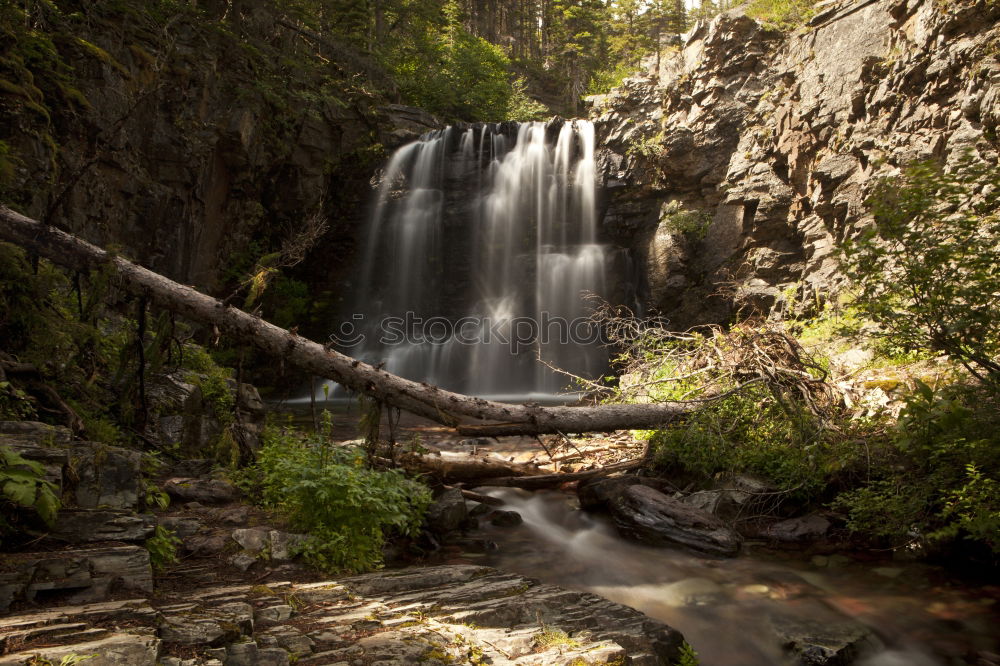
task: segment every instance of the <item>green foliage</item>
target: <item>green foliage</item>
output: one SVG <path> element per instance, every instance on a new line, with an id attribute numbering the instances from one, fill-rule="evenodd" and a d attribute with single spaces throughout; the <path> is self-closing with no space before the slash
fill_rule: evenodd
<path id="1" fill-rule="evenodd" d="M 26 459 L 8 447 L 0 445 L 0 535 L 14 531 L 17 520 L 16 514 L 21 509 L 28 509 L 35 513 L 48 527 L 54 525 L 57 513 L 61 505 L 55 484 L 44 479 L 44 468 L 40 463 Z"/>
<path id="2" fill-rule="evenodd" d="M 758 20 L 768 26 L 783 31 L 791 31 L 807 23 L 815 13 L 816 0 L 751 0 L 746 10 L 747 15 Z"/>
<path id="3" fill-rule="evenodd" d="M 1000 415 L 995 394 L 981 387 L 955 384 L 935 391 L 917 379 L 916 388 L 907 398 L 892 439 L 896 452 L 890 465 L 884 465 L 878 477 L 865 486 L 841 494 L 834 505 L 848 513 L 848 526 L 853 530 L 883 537 L 894 543 L 918 540 L 941 541 L 961 536 L 982 542 L 1000 555 L 996 529 L 1000 507 L 995 491 L 1000 481 L 996 470 L 1000 470 Z"/>
<path id="4" fill-rule="evenodd" d="M 610 67 L 596 71 L 592 76 L 588 85 L 587 94 L 591 95 L 604 94 L 621 85 L 625 78 L 636 72 L 636 65 L 629 62 L 620 62 Z"/>
<path id="5" fill-rule="evenodd" d="M 679 658 L 674 666 L 700 666 L 700 661 L 697 653 L 686 641 L 682 643 Z"/>
<path id="6" fill-rule="evenodd" d="M 269 313 L 268 321 L 282 328 L 288 328 L 298 325 L 305 320 L 311 306 L 311 297 L 309 286 L 303 282 L 280 274 L 272 283 L 269 289 L 265 294 L 265 311 Z"/>
<path id="7" fill-rule="evenodd" d="M 654 432 L 650 438 L 658 465 L 704 478 L 725 477 L 738 473 L 750 473 L 765 476 L 791 497 L 801 500 L 811 500 L 837 477 L 848 475 L 864 463 L 864 451 L 845 433 L 829 429 L 804 407 L 775 394 L 765 386 L 754 385 L 724 399 L 708 404 L 683 421 Z M 673 390 L 683 391 L 683 382 Z"/>
<path id="8" fill-rule="evenodd" d="M 863 314 L 881 326 L 885 340 L 895 348 L 906 351 L 928 350 L 946 354 L 964 365 L 980 381 L 997 384 L 1000 377 L 1000 252 L 1000 170 L 968 153 L 948 171 L 930 162 L 918 163 L 905 171 L 902 178 L 882 181 L 870 201 L 876 225 L 845 249 L 845 269 L 859 288 L 856 304 Z"/>
<path id="9" fill-rule="evenodd" d="M 151 565 L 154 571 L 163 572 L 168 565 L 178 562 L 177 549 L 181 541 L 172 530 L 161 525 L 157 525 L 153 536 L 146 540 L 145 547 L 149 552 Z"/>
<path id="10" fill-rule="evenodd" d="M 217 420 L 224 426 L 232 422 L 234 418 L 235 400 L 234 392 L 230 384 L 232 374 L 232 370 L 218 365 L 211 355 L 205 348 L 198 345 L 186 344 L 183 350 L 182 367 L 189 371 L 186 376 L 187 381 L 199 387 L 203 400 L 211 409 Z"/>
<path id="11" fill-rule="evenodd" d="M 639 156 L 652 160 L 659 158 L 663 153 L 663 144 L 665 140 L 665 133 L 662 131 L 652 136 L 634 140 L 627 150 L 628 155 Z"/>
<path id="12" fill-rule="evenodd" d="M 684 210 L 679 201 L 674 201 L 663 207 L 659 223 L 672 233 L 681 234 L 693 242 L 697 242 L 703 240 L 712 222 L 711 214 L 703 210 Z"/>
<path id="13" fill-rule="evenodd" d="M 543 120 L 552 113 L 545 105 L 530 97 L 527 91 L 527 83 L 523 77 L 518 77 L 512 82 L 506 117 L 506 120 L 522 122 Z"/>
<path id="14" fill-rule="evenodd" d="M 579 641 L 569 636 L 566 631 L 556 627 L 543 626 L 543 630 L 535 634 L 532 638 L 534 645 L 540 648 L 545 649 L 556 647 L 573 649 L 583 646 Z"/>
<path id="15" fill-rule="evenodd" d="M 328 571 L 365 571 L 381 566 L 383 541 L 389 532 L 412 536 L 418 531 L 431 498 L 429 489 L 395 470 L 380 471 L 365 467 L 365 455 L 360 449 L 330 445 L 322 436 L 309 436 L 268 426 L 263 435 L 264 444 L 253 467 L 241 473 L 239 481 L 264 507 L 282 511 L 297 529 L 305 530 L 311 535 L 300 551 L 307 562 Z"/>
<path id="16" fill-rule="evenodd" d="M 463 28 L 457 15 L 457 2 L 446 3 L 441 14 L 423 23 L 423 31 L 415 30 L 416 25 L 411 27 L 412 37 L 384 53 L 383 57 L 399 83 L 401 92 L 408 102 L 450 119 L 499 121 L 509 117 L 512 89 L 507 71 L 509 60 L 500 48 L 470 33 Z"/>
<path id="17" fill-rule="evenodd" d="M 8 381 L 0 381 L 0 420 L 26 420 L 35 416 L 36 412 L 29 396 L 25 391 L 13 385 Z"/>

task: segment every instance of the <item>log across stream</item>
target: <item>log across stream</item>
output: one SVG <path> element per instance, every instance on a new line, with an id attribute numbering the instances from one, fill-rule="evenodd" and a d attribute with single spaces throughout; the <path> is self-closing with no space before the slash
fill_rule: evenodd
<path id="1" fill-rule="evenodd" d="M 867 666 L 942 666 L 948 664 L 990 664 L 991 655 L 1000 652 L 1000 588 L 977 587 L 948 578 L 939 568 L 885 558 L 866 562 L 840 555 L 814 556 L 768 552 L 750 545 L 735 559 L 713 559 L 677 549 L 648 547 L 622 540 L 608 521 L 579 510 L 573 495 L 551 491 L 528 492 L 511 489 L 490 490 L 523 516 L 525 522 L 516 528 L 485 525 L 471 537 L 469 550 L 462 557 L 566 587 L 587 590 L 637 609 L 680 630 L 700 655 L 702 665 L 767 666 L 798 663 L 784 647 L 796 642 L 818 659 L 823 650 L 837 651 L 848 660 L 810 661 L 801 663 L 855 663 Z"/>

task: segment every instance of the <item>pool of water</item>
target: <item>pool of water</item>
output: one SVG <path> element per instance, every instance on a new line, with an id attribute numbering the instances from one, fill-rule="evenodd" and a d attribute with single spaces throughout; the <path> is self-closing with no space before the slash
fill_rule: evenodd
<path id="1" fill-rule="evenodd" d="M 491 546 L 477 561 L 570 588 L 587 590 L 637 609 L 680 630 L 697 651 L 703 665 L 756 666 L 795 663 L 782 649 L 781 629 L 811 623 L 824 631 L 871 632 L 858 663 L 867 666 L 931 666 L 959 664 L 992 664 L 994 655 L 1000 652 L 1000 587 L 960 583 L 935 567 L 890 559 L 865 561 L 842 555 L 806 557 L 801 554 L 775 553 L 752 547 L 735 559 L 713 559 L 682 550 L 646 547 L 621 539 L 607 520 L 579 510 L 574 496 L 553 492 L 528 493 L 505 489 L 481 489 L 502 498 L 525 519 L 523 525 L 511 529 L 485 525 L 477 536 L 489 541 Z"/>

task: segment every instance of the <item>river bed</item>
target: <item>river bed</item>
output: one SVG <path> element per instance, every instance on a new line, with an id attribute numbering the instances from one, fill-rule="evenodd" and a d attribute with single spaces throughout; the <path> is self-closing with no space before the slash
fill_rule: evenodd
<path id="1" fill-rule="evenodd" d="M 1000 586 L 975 586 L 950 579 L 941 569 L 918 563 L 886 559 L 866 562 L 843 555 L 806 557 L 802 555 L 768 551 L 751 545 L 736 559 L 715 559 L 676 549 L 646 547 L 620 538 L 608 520 L 579 510 L 574 496 L 553 492 L 530 493 L 496 488 L 489 493 L 503 498 L 525 521 L 516 528 L 485 525 L 476 536 L 491 543 L 485 554 L 468 554 L 479 562 L 566 587 L 590 591 L 639 610 L 680 630 L 698 653 L 704 666 L 768 666 L 797 663 L 784 652 L 780 636 L 804 632 L 870 636 L 858 641 L 864 652 L 856 663 L 866 666 L 931 666 L 959 664 L 992 664 L 1000 648 Z"/>

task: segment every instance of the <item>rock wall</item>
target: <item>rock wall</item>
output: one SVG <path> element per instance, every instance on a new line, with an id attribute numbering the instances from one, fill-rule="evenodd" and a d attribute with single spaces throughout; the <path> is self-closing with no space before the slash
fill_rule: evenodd
<path id="1" fill-rule="evenodd" d="M 126 0 L 119 3 L 94 3 L 71 15 L 34 17 L 33 30 L 0 46 L 5 65 L 0 72 L 1 147 L 0 200 L 105 246 L 115 245 L 132 258 L 172 278 L 210 290 L 220 288 L 229 271 L 248 270 L 256 258 L 271 251 L 309 215 L 323 208 L 332 226 L 318 255 L 350 256 L 369 191 L 367 184 L 386 150 L 437 123 L 425 113 L 386 104 L 387 99 L 368 79 L 346 66 L 266 3 L 245 3 L 235 10 L 227 3 L 178 4 L 172 14 L 159 16 L 160 6 Z M 34 56 L 39 44 L 52 47 L 49 61 Z M 326 260 L 313 272 L 323 275 L 338 263 Z"/>
<path id="2" fill-rule="evenodd" d="M 808 25 L 788 35 L 770 30 L 735 10 L 694 26 L 678 47 L 649 62 L 647 71 L 608 95 L 590 98 L 598 131 L 606 195 L 605 231 L 633 250 L 644 269 L 641 276 L 645 306 L 659 311 L 678 327 L 725 321 L 735 314 L 770 313 L 838 291 L 843 282 L 836 258 L 836 246 L 871 222 L 864 203 L 879 179 L 896 176 L 911 161 L 933 158 L 947 162 L 969 149 L 996 163 L 1000 112 L 1000 7 L 996 3 L 923 0 L 826 1 Z"/>

